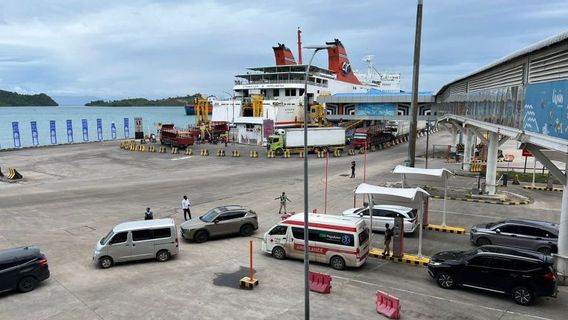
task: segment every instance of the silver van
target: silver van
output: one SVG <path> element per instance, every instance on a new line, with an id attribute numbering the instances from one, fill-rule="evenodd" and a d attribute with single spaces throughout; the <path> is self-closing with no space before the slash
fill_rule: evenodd
<path id="1" fill-rule="evenodd" d="M 179 244 L 174 220 L 170 218 L 168 219 L 163 219 L 136 221 L 123 223 L 117 225 L 104 237 L 97 244 L 93 256 L 93 261 L 105 269 L 111 267 L 114 263 L 128 261 L 147 259 L 155 259 L 161 262 L 168 261 L 170 257 L 179 253 Z"/>

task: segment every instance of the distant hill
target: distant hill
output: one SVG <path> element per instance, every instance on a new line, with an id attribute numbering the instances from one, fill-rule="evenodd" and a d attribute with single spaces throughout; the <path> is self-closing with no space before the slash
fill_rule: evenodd
<path id="1" fill-rule="evenodd" d="M 0 106 L 58 106 L 58 104 L 49 96 L 43 93 L 32 95 L 22 94 L 1 90 L 0 91 Z"/>
<path id="2" fill-rule="evenodd" d="M 85 104 L 85 106 L 184 106 L 189 102 L 193 102 L 201 94 L 193 94 L 195 95 L 190 95 L 178 97 L 172 97 L 161 99 L 151 100 L 143 98 L 137 98 L 103 101 L 105 100 L 96 100 Z"/>

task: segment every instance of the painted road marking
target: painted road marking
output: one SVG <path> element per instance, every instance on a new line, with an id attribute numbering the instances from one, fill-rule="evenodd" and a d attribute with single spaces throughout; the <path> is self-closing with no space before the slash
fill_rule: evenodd
<path id="1" fill-rule="evenodd" d="M 552 320 L 551 318 L 547 318 L 525 313 L 511 311 L 507 309 L 502 309 L 484 306 L 456 300 L 451 299 L 418 292 L 394 287 L 391 287 L 375 283 L 359 280 L 352 279 L 335 275 L 333 275 L 333 278 L 349 281 L 355 282 L 371 286 L 383 288 L 396 291 L 432 298 L 439 300 L 462 305 L 477 307 L 488 310 L 493 311 L 501 312 L 505 314 L 509 314 L 513 315 L 524 316 L 536 319 L 545 320 Z"/>
<path id="2" fill-rule="evenodd" d="M 186 156 L 184 157 L 175 158 L 169 159 L 173 161 L 180 160 L 189 159 L 193 157 L 194 156 Z"/>

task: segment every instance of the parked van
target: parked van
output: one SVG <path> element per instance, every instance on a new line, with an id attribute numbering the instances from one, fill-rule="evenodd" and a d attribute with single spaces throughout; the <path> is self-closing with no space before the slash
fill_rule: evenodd
<path id="1" fill-rule="evenodd" d="M 155 259 L 161 262 L 168 261 L 170 257 L 179 253 L 179 244 L 174 220 L 170 218 L 168 219 L 147 220 L 122 223 L 117 225 L 104 237 L 97 243 L 92 260 L 97 263 L 103 268 L 109 268 L 115 263 L 120 262 L 147 259 Z"/>
<path id="2" fill-rule="evenodd" d="M 329 264 L 335 269 L 341 270 L 347 267 L 359 267 L 365 263 L 369 253 L 369 230 L 364 220 L 339 216 L 314 214 L 310 213 L 308 217 L 309 221 L 309 260 Z M 262 250 L 278 259 L 284 259 L 288 257 L 299 259 L 304 259 L 304 213 L 298 213 L 281 222 L 265 233 L 262 244 Z"/>

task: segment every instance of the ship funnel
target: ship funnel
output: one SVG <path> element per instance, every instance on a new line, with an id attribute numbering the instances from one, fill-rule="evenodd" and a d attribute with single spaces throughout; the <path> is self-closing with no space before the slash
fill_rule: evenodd
<path id="1" fill-rule="evenodd" d="M 296 65 L 296 62 L 294 58 L 293 54 L 290 49 L 283 44 L 279 43 L 277 47 L 273 47 L 274 53 L 275 55 L 276 65 Z"/>
<path id="2" fill-rule="evenodd" d="M 338 80 L 355 84 L 362 84 L 355 75 L 352 70 L 351 65 L 347 56 L 346 51 L 342 44 L 340 40 L 334 38 L 334 42 L 326 42 L 327 46 L 328 45 L 334 46 L 327 49 L 328 51 L 328 69 L 336 73 Z"/>

